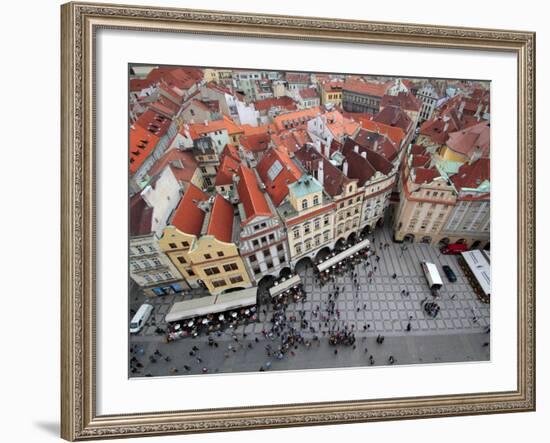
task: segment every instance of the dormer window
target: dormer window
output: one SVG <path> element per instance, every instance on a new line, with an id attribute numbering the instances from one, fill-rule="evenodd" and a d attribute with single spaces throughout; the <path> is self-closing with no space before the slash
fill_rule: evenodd
<path id="1" fill-rule="evenodd" d="M 315 195 L 313 199 L 313 205 L 315 206 L 319 204 L 319 196 L 317 195 Z M 307 205 L 307 202 L 306 203 Z"/>
<path id="2" fill-rule="evenodd" d="M 302 209 L 307 209 L 308 207 L 308 203 L 306 199 L 305 199 L 303 200 L 302 201 Z"/>

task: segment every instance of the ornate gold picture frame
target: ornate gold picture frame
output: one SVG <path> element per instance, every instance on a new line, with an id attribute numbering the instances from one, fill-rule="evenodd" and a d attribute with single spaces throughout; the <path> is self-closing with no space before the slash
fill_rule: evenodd
<path id="1" fill-rule="evenodd" d="M 62 137 L 62 228 L 61 379 L 62 437 L 70 441 L 114 437 L 122 437 L 361 422 L 371 421 L 528 411 L 535 410 L 535 34 L 531 32 L 356 21 L 335 19 L 262 15 L 256 14 L 82 3 L 68 3 L 61 7 Z M 513 391 L 372 400 L 290 404 L 267 406 L 176 411 L 161 411 L 142 414 L 98 415 L 96 411 L 96 368 L 95 260 L 96 254 L 95 217 L 96 210 L 95 187 L 95 33 L 99 29 L 170 32 L 317 41 L 337 43 L 381 44 L 430 48 L 468 49 L 514 53 L 517 57 L 518 157 L 518 199 L 517 376 L 517 389 Z"/>

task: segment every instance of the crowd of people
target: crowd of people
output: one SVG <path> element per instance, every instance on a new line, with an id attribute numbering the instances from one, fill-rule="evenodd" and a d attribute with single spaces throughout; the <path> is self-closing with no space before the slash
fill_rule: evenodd
<path id="1" fill-rule="evenodd" d="M 258 318 L 256 306 L 250 306 L 218 313 L 209 314 L 204 316 L 198 316 L 193 318 L 176 321 L 168 324 L 167 340 L 172 341 L 184 337 L 196 337 L 202 333 L 211 333 L 229 328 L 235 328 L 241 325 L 251 322 L 256 322 Z"/>
<path id="2" fill-rule="evenodd" d="M 352 242 L 344 243 L 322 259 L 318 260 L 315 264 L 316 275 L 321 286 L 323 286 L 329 282 L 334 282 L 336 277 L 341 276 L 352 270 L 355 266 L 368 259 L 372 255 L 372 250 L 367 246 L 354 253 L 344 257 L 329 268 L 319 272 L 318 266 L 342 253 L 354 245 L 364 240 L 362 237 L 359 237 L 356 242 Z"/>

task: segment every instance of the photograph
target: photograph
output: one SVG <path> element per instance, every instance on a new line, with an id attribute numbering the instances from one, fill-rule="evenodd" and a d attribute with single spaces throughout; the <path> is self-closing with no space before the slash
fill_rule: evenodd
<path id="1" fill-rule="evenodd" d="M 491 361 L 491 81 L 486 79 L 440 78 L 332 72 L 309 72 L 231 67 L 128 64 L 128 295 L 128 319 L 128 365 L 129 378 L 422 365 Z"/>

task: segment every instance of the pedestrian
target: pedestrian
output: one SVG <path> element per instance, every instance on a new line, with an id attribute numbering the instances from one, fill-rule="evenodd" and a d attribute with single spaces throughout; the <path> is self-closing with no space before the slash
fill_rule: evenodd
<path id="1" fill-rule="evenodd" d="M 397 275 L 396 273 L 393 273 L 392 278 L 395 279 L 396 279 Z"/>
<path id="2" fill-rule="evenodd" d="M 406 328 L 407 332 L 410 332 L 411 330 L 411 324 L 410 322 L 408 323 Z"/>
<path id="3" fill-rule="evenodd" d="M 338 353 L 338 349 L 334 349 L 334 355 L 337 355 Z"/>
<path id="4" fill-rule="evenodd" d="M 388 359 L 389 363 L 393 365 L 395 361 L 393 356 L 391 354 Z"/>

